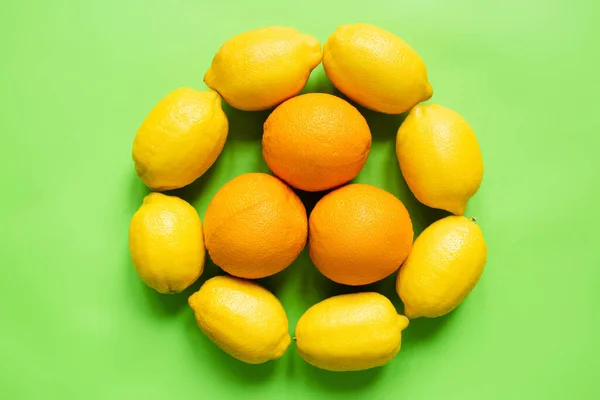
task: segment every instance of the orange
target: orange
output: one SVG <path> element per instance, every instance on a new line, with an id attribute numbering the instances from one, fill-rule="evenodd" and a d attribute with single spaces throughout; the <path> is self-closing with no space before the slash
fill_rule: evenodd
<path id="1" fill-rule="evenodd" d="M 309 223 L 309 253 L 314 264 L 326 277 L 338 283 L 349 285 L 365 285 L 381 280 L 396 271 L 408 256 L 413 242 L 413 228 L 409 214 L 402 202 L 389 192 L 373 186 L 364 184 L 352 184 L 336 190 L 326 195 L 317 203 L 310 216 Z"/>
<path id="2" fill-rule="evenodd" d="M 242 278 L 255 279 L 272 275 L 284 269 L 294 261 L 305 246 L 307 235 L 307 219 L 305 207 L 295 193 L 284 183 L 273 176 L 261 173 L 249 173 L 238 176 L 224 185 L 215 195 L 209 204 L 204 219 L 204 235 L 206 247 L 213 262 L 229 274 Z"/>
<path id="3" fill-rule="evenodd" d="M 273 173 L 295 188 L 308 191 L 321 191 L 339 186 L 353 179 L 364 166 L 371 147 L 371 134 L 365 119 L 358 110 L 346 101 L 333 95 L 318 93 L 310 93 L 290 99 L 278 106 L 265 122 L 262 143 L 263 157 Z"/>

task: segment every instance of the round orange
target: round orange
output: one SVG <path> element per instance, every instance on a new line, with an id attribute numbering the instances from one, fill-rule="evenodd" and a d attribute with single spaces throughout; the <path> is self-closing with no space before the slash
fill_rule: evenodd
<path id="1" fill-rule="evenodd" d="M 261 278 L 272 275 L 284 269 L 294 261 L 305 246 L 307 235 L 307 219 L 305 207 L 295 193 L 284 183 L 273 176 L 261 173 L 249 173 L 238 176 L 224 185 L 215 195 L 209 204 L 204 219 L 204 232 L 205 244 L 212 261 L 226 272 L 234 276 L 251 279 Z"/>
<path id="2" fill-rule="evenodd" d="M 409 214 L 402 202 L 392 194 L 374 186 L 363 184 L 352 184 L 330 192 L 317 203 L 309 218 L 309 253 L 314 264 L 326 277 L 338 283 L 349 285 L 365 285 L 381 280 L 396 271 L 408 256 L 413 242 L 413 228 Z"/>
<path id="3" fill-rule="evenodd" d="M 273 173 L 295 188 L 307 191 L 321 191 L 339 186 L 353 179 L 363 167 L 369 154 L 372 138 L 367 122 L 357 109 L 345 100 L 329 94 L 319 93 L 310 93 L 290 99 L 278 106 L 265 121 L 262 143 L 263 157 Z"/>

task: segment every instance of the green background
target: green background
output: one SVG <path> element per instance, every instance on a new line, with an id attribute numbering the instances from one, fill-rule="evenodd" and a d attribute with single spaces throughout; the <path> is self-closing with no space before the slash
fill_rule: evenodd
<path id="1" fill-rule="evenodd" d="M 501 2 L 457 1 L 229 1 L 2 1 L 0 8 L 0 88 L 1 252 L 0 397 L 10 399 L 66 398 L 70 399 L 281 398 L 431 399 L 600 398 L 600 246 L 598 201 L 600 178 L 598 96 L 598 49 L 600 8 L 595 1 L 506 0 Z M 136 130 L 157 100 L 181 85 L 204 89 L 202 78 L 220 44 L 235 34 L 264 25 L 291 25 L 324 41 L 338 25 L 361 21 L 376 24 L 401 36 L 419 52 L 427 64 L 436 102 L 459 111 L 475 128 L 484 156 L 486 172 L 481 189 L 469 204 L 467 214 L 477 217 L 490 249 L 483 278 L 465 303 L 446 318 L 415 320 L 405 332 L 401 354 L 384 368 L 354 373 L 329 373 L 305 364 L 292 345 L 281 360 L 258 366 L 244 365 L 221 352 L 197 328 L 185 300 L 205 279 L 221 272 L 210 262 L 200 280 L 182 295 L 161 296 L 141 284 L 130 262 L 127 239 L 129 222 L 147 190 L 135 175 L 130 150 Z M 192 186 L 176 192 L 194 204 L 202 217 L 213 194 L 228 180 L 247 171 L 267 171 L 260 149 L 261 125 L 269 112 L 248 113 L 227 109 L 231 124 L 229 140 L 215 165 Z M 370 158 L 356 181 L 379 185 L 402 199 L 412 215 L 416 232 L 443 214 L 416 203 L 402 179 L 392 147 L 402 116 L 384 116 L 361 109 L 371 125 L 374 140 Z M 350 290 L 330 283 L 316 271 L 305 252 L 289 269 L 262 282 L 280 298 L 289 316 L 291 333 L 301 313 L 321 298 Z M 313 74 L 306 91 L 334 92 L 320 66 Z M 369 287 L 389 295 L 400 312 L 403 308 L 393 289 L 393 277 Z M 309 205 L 316 197 L 303 195 Z"/>

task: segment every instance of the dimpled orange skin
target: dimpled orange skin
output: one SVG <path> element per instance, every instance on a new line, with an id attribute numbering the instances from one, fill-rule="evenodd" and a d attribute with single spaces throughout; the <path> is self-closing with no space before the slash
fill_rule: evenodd
<path id="1" fill-rule="evenodd" d="M 335 87 L 351 99 L 364 107 L 387 114 L 399 114 L 407 111 L 417 104 L 432 97 L 433 90 L 428 80 L 426 67 L 419 54 L 400 38 L 388 31 L 373 25 L 362 23 L 339 26 L 324 45 L 323 58 L 323 65 L 327 75 Z"/>
<path id="2" fill-rule="evenodd" d="M 213 262 L 229 274 L 242 278 L 255 279 L 272 275 L 286 268 L 295 260 L 306 244 L 307 234 L 307 219 L 305 207 L 295 193 L 284 183 L 275 177 L 262 173 L 249 173 L 238 176 L 224 185 L 215 195 L 208 206 L 204 220 L 204 233 L 206 247 Z"/>
<path id="3" fill-rule="evenodd" d="M 370 150 L 372 138 L 368 124 L 358 110 L 345 100 L 332 95 L 320 93 L 310 93 L 290 99 L 277 107 L 265 122 L 262 143 L 263 157 L 273 173 L 295 188 L 307 191 L 318 191 L 330 189 L 341 185 L 353 179 L 360 172 L 366 161 Z"/>
<path id="4" fill-rule="evenodd" d="M 408 256 L 413 242 L 413 228 L 409 214 L 402 202 L 391 194 L 379 188 L 364 184 L 352 184 L 336 190 L 323 197 L 316 205 L 309 218 L 309 253 L 314 264 L 326 277 L 338 283 L 355 286 L 368 284 L 381 280 L 396 271 Z"/>

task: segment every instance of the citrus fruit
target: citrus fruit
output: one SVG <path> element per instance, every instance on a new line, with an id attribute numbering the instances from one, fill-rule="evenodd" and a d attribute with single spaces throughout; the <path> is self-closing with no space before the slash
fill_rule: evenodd
<path id="1" fill-rule="evenodd" d="M 448 313 L 460 304 L 472 290 L 480 278 L 486 263 L 487 247 L 480 228 L 474 221 L 463 216 L 450 216 L 437 221 L 425 229 L 417 239 L 407 260 L 400 269 L 397 279 L 397 291 L 405 306 L 404 314 L 411 319 L 419 317 L 437 317 Z"/>
<path id="2" fill-rule="evenodd" d="M 419 55 L 404 41 L 390 32 L 378 27 L 363 23 L 340 26 L 325 43 L 323 54 L 323 64 L 327 75 L 335 87 L 351 99 L 364 107 L 387 114 L 399 114 L 407 111 L 415 105 L 430 98 L 433 92 L 428 80 L 426 67 Z"/>
<path id="3" fill-rule="evenodd" d="M 408 325 L 408 318 L 398 314 L 390 301 L 381 294 L 370 292 L 335 296 L 325 300 L 309 308 L 297 323 L 295 337 L 299 353 L 309 363 L 319 368 L 334 371 L 344 371 L 363 370 L 384 365 L 396 356 L 401 346 L 401 333 Z"/>
<path id="4" fill-rule="evenodd" d="M 205 259 L 205 251 L 201 221 L 195 209 L 185 201 L 177 197 L 164 195 L 159 193 L 151 193 L 145 197 L 143 203 L 131 220 L 129 232 L 129 245 L 133 264 L 140 278 L 149 286 L 161 293 L 175 293 L 180 292 L 196 281 L 203 271 Z"/>
<path id="5" fill-rule="evenodd" d="M 272 26 L 249 31 L 238 35 L 225 42 L 216 54 L 210 68 L 205 74 L 204 81 L 211 88 L 219 92 L 230 105 L 241 110 L 251 111 L 268 109 L 298 94 L 304 87 L 312 70 L 321 62 L 322 54 L 321 46 L 317 39 L 292 28 Z"/>
<path id="6" fill-rule="evenodd" d="M 221 152 L 227 137 L 228 129 L 228 120 L 221 108 L 221 99 L 217 92 L 211 90 L 202 92 L 187 88 L 180 88 L 169 94 L 158 103 L 146 118 L 136 134 L 132 151 L 136 172 L 145 184 L 153 190 L 159 191 L 179 188 L 191 183 L 206 172 L 215 161 Z"/>
<path id="7" fill-rule="evenodd" d="M 272 275 L 284 269 L 294 261 L 305 246 L 307 235 L 307 220 L 305 208 L 295 193 L 279 179 L 263 173 L 248 173 L 237 177 L 225 184 L 214 196 L 207 208 L 204 222 L 206 247 L 213 262 L 228 273 L 239 277 L 254 279 Z"/>
<path id="8" fill-rule="evenodd" d="M 413 239 L 413 231 L 411 219 L 402 202 L 391 194 L 379 188 L 364 184 L 352 184 L 338 189 L 326 195 L 317 203 L 310 216 L 309 223 L 309 253 L 314 264 L 327 278 L 339 283 L 349 285 L 365 285 L 381 280 L 396 271 L 409 254 Z"/>
<path id="9" fill-rule="evenodd" d="M 198 326 L 217 346 L 232 356 L 244 362 L 252 364 L 258 364 L 282 357 L 291 341 L 288 331 L 288 322 L 286 314 L 279 300 L 269 291 L 256 283 L 229 276 L 219 276 L 207 280 L 198 291 L 191 296 L 188 301 L 194 312 Z"/>
<path id="10" fill-rule="evenodd" d="M 483 177 L 483 164 L 482 155 L 475 134 L 470 126 L 458 113 L 437 104 L 416 106 L 409 114 L 398 130 L 396 147 L 396 151 L 401 171 L 408 185 L 415 196 L 420 202 L 430 207 L 442 209 L 458 215 L 463 214 L 468 200 L 477 192 Z"/>
<path id="11" fill-rule="evenodd" d="M 354 178 L 365 164 L 371 145 L 371 134 L 365 119 L 356 108 L 344 100 L 332 95 L 320 93 L 311 93 L 296 97 L 286 101 L 275 109 L 265 122 L 262 143 L 263 156 L 270 169 L 279 177 L 295 188 L 310 191 L 319 191 L 329 189 L 343 184 Z"/>

